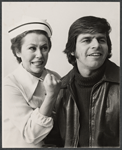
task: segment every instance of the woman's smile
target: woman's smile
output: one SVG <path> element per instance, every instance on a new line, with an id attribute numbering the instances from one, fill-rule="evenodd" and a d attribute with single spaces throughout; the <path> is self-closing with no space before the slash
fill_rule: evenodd
<path id="1" fill-rule="evenodd" d="M 44 61 L 33 61 L 35 62 L 30 62 L 36 67 L 41 67 L 44 63 Z"/>

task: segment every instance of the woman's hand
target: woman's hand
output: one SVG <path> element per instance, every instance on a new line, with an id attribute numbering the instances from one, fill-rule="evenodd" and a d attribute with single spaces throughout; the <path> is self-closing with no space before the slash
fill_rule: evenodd
<path id="1" fill-rule="evenodd" d="M 55 77 L 55 76 L 51 74 L 47 74 L 45 78 L 43 84 L 44 82 L 45 89 L 46 91 L 46 95 L 44 100 L 40 108 L 40 113 L 43 115 L 47 116 L 51 116 L 53 108 L 59 92 L 60 90 L 61 85 L 61 81 Z"/>
<path id="2" fill-rule="evenodd" d="M 57 80 L 57 76 L 56 78 L 53 74 L 47 74 L 45 78 L 43 83 L 44 83 L 45 88 L 47 96 L 52 97 L 57 97 L 58 94 L 61 86 L 61 82 L 58 78 Z"/>

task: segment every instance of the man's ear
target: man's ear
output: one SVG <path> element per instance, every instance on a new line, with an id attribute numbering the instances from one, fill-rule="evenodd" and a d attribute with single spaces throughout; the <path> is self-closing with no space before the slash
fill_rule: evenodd
<path id="1" fill-rule="evenodd" d="M 74 56 L 74 52 L 72 52 L 71 55 Z"/>
<path id="2" fill-rule="evenodd" d="M 111 58 L 112 54 L 113 53 L 108 53 L 108 58 Z"/>

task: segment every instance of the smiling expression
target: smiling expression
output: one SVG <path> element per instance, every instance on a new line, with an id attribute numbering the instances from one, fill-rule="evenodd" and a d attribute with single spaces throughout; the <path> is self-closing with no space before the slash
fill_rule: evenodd
<path id="1" fill-rule="evenodd" d="M 108 55 L 108 48 L 106 36 L 105 34 L 99 33 L 92 34 L 88 33 L 90 34 L 80 34 L 77 38 L 76 43 L 76 47 L 75 54 L 76 60 L 78 67 L 78 68 L 82 68 L 86 69 L 91 70 L 91 71 L 99 68 L 104 62 Z"/>
<path id="2" fill-rule="evenodd" d="M 37 77 L 40 77 L 47 62 L 49 50 L 49 45 L 47 37 L 45 35 L 36 33 L 29 33 L 23 38 L 22 43 L 22 45 L 21 52 L 17 53 L 17 56 L 21 58 L 23 67 L 29 72 L 33 75 Z"/>

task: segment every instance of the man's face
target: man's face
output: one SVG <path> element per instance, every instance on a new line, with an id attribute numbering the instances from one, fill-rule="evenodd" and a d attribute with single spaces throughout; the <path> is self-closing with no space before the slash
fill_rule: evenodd
<path id="1" fill-rule="evenodd" d="M 77 37 L 76 44 L 76 49 L 74 54 L 76 58 L 77 65 L 82 69 L 89 69 L 87 70 L 92 71 L 99 68 L 100 67 L 101 67 L 108 55 L 108 48 L 106 34 L 98 33 L 93 34 L 87 33 L 85 34 L 81 34 Z"/>

